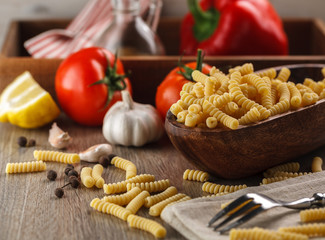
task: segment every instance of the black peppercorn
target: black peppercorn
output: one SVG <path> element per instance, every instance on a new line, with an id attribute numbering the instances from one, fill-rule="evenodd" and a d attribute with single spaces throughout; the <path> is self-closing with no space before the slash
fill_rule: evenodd
<path id="1" fill-rule="evenodd" d="M 69 178 L 71 176 L 73 176 L 78 177 L 79 176 L 78 172 L 73 169 L 71 169 L 68 173 Z"/>
<path id="2" fill-rule="evenodd" d="M 68 177 L 69 172 L 74 169 L 70 167 L 66 167 L 64 171 L 64 172 Z"/>
<path id="3" fill-rule="evenodd" d="M 64 190 L 61 188 L 56 188 L 55 190 L 55 194 L 58 198 L 62 198 L 64 194 Z"/>
<path id="4" fill-rule="evenodd" d="M 109 166 L 110 162 L 109 158 L 105 156 L 101 156 L 99 159 L 99 163 L 105 168 L 107 168 Z"/>
<path id="5" fill-rule="evenodd" d="M 71 177 L 73 178 L 69 179 L 69 181 L 72 187 L 74 188 L 78 188 L 80 184 L 79 180 L 75 177 Z"/>
<path id="6" fill-rule="evenodd" d="M 57 178 L 57 174 L 56 171 L 52 170 L 49 170 L 47 174 L 47 178 L 51 181 L 53 181 Z"/>
<path id="7" fill-rule="evenodd" d="M 25 146 L 31 147 L 36 145 L 36 141 L 34 139 L 30 139 L 27 141 L 27 145 Z"/>
<path id="8" fill-rule="evenodd" d="M 18 145 L 21 147 L 25 147 L 27 143 L 27 138 L 23 136 L 20 136 L 17 140 Z"/>

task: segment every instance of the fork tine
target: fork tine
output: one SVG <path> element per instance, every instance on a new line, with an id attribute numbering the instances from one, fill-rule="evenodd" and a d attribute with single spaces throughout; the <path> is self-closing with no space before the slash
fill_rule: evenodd
<path id="1" fill-rule="evenodd" d="M 253 210 L 249 213 L 236 221 L 224 228 L 218 231 L 221 235 L 222 234 L 230 230 L 231 229 L 236 227 L 246 222 L 264 210 L 262 206 L 259 206 L 259 207 Z"/>
<path id="2" fill-rule="evenodd" d="M 209 227 L 215 222 L 219 219 L 227 214 L 231 211 L 233 210 L 240 205 L 245 202 L 252 199 L 245 194 L 233 201 L 223 209 L 221 210 L 209 221 L 208 226 Z"/>
<path id="3" fill-rule="evenodd" d="M 214 231 L 215 230 L 219 228 L 228 222 L 239 216 L 244 213 L 250 210 L 255 209 L 254 207 L 258 206 L 260 205 L 258 205 L 252 201 L 249 202 L 242 206 L 242 205 L 239 205 L 239 207 L 241 206 L 241 208 L 236 211 L 229 216 L 223 221 L 214 227 Z"/>

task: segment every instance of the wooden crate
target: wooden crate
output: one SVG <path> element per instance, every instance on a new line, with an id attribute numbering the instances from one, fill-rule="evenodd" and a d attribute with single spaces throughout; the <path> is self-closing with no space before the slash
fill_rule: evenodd
<path id="1" fill-rule="evenodd" d="M 56 28 L 65 28 L 69 22 L 68 20 L 29 20 L 27 21 L 14 21 L 11 24 L 0 53 L 0 92 L 4 88 L 6 84 L 12 80 L 18 75 L 24 71 L 30 71 L 40 84 L 45 87 L 54 97 L 54 79 L 56 70 L 62 59 L 34 59 L 30 57 L 23 47 L 23 42 L 28 39 L 44 31 Z M 285 19 L 283 23 L 289 39 L 290 53 L 288 56 L 220 56 L 206 57 L 205 62 L 218 67 L 224 69 L 247 62 L 253 62 L 255 69 L 260 69 L 280 65 L 298 63 L 325 63 L 325 29 L 324 24 L 321 20 L 315 19 Z M 179 56 L 178 51 L 180 19 L 162 19 L 158 28 L 158 33 L 166 49 L 167 56 L 136 56 L 122 57 L 125 68 L 132 72 L 131 80 L 133 84 L 134 98 L 138 102 L 154 104 L 154 100 L 156 88 L 172 68 L 176 67 Z M 195 57 L 184 57 L 183 62 L 194 61 Z"/>

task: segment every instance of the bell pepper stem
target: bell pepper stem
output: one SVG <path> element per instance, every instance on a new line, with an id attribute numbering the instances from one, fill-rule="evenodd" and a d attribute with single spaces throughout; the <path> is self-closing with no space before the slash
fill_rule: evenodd
<path id="1" fill-rule="evenodd" d="M 207 10 L 208 11 L 203 11 L 199 5 L 197 0 L 187 0 L 188 6 L 191 13 L 194 18 L 195 22 L 193 29 L 194 36 L 197 40 L 197 41 L 201 42 L 209 38 L 214 32 L 218 25 L 220 15 L 218 11 L 214 8 L 213 7 Z"/>

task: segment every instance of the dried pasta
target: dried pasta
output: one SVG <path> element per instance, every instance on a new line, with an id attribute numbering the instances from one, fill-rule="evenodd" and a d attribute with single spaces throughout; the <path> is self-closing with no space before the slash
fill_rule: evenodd
<path id="1" fill-rule="evenodd" d="M 315 93 L 309 93 L 307 92 L 303 94 L 302 97 L 302 106 L 306 106 L 311 105 L 317 102 L 319 98 L 319 96 Z"/>
<path id="2" fill-rule="evenodd" d="M 240 185 L 222 185 L 209 182 L 205 182 L 202 186 L 202 191 L 210 193 L 215 194 L 223 192 L 226 192 L 231 193 L 247 187 L 247 185 L 246 184 Z"/>
<path id="3" fill-rule="evenodd" d="M 125 192 L 127 191 L 127 184 L 130 183 L 150 182 L 151 182 L 155 180 L 155 176 L 150 174 L 142 174 L 134 177 L 121 182 L 115 183 L 104 184 L 103 188 L 105 193 L 107 194 L 111 194 Z"/>
<path id="4" fill-rule="evenodd" d="M 126 205 L 139 194 L 141 193 L 141 189 L 137 187 L 136 187 L 134 188 L 133 188 L 129 191 L 123 194 L 115 195 L 105 196 L 102 200 L 106 201 L 107 202 L 115 203 L 115 204 L 123 206 Z"/>
<path id="5" fill-rule="evenodd" d="M 176 118 L 177 122 L 184 123 L 185 123 L 185 120 L 188 113 L 188 110 L 184 110 L 178 113 L 177 114 L 177 120 Z"/>
<path id="6" fill-rule="evenodd" d="M 199 98 L 204 97 L 205 92 L 204 91 L 204 85 L 202 83 L 199 82 L 195 83 L 191 92 L 192 95 L 194 93 L 195 96 Z"/>
<path id="7" fill-rule="evenodd" d="M 307 235 L 295 233 L 285 232 L 277 232 L 275 233 L 281 237 L 281 240 L 307 240 L 310 238 Z"/>
<path id="8" fill-rule="evenodd" d="M 323 171 L 322 166 L 323 162 L 322 158 L 318 157 L 314 157 L 312 163 L 311 168 L 313 173 L 314 172 L 319 172 Z"/>
<path id="9" fill-rule="evenodd" d="M 287 227 L 283 227 L 279 228 L 278 232 L 290 232 L 304 234 L 308 236 L 309 237 L 325 237 L 325 223 L 309 223 L 311 224 L 306 224 L 297 226 Z"/>
<path id="10" fill-rule="evenodd" d="M 203 182 L 207 181 L 209 176 L 207 172 L 202 171 L 198 170 L 193 170 L 187 169 L 183 174 L 183 179 L 185 180 L 189 180 Z"/>
<path id="11" fill-rule="evenodd" d="M 34 150 L 33 154 L 35 159 L 37 160 L 48 161 L 60 162 L 62 163 L 71 164 L 80 162 L 80 158 L 78 154 L 72 153 L 68 153 L 53 151 L 38 150 Z"/>
<path id="12" fill-rule="evenodd" d="M 280 177 L 276 177 L 264 178 L 263 179 L 261 184 L 268 184 L 281 181 L 285 180 L 291 177 L 286 177 L 278 176 Z"/>
<path id="13" fill-rule="evenodd" d="M 132 199 L 126 207 L 132 214 L 136 214 L 137 211 L 144 205 L 145 199 L 146 197 L 150 196 L 149 192 L 147 191 L 142 191 L 141 193 L 136 196 L 136 197 Z"/>
<path id="14" fill-rule="evenodd" d="M 324 221 L 325 219 L 325 208 L 313 208 L 315 209 L 311 209 L 301 210 L 300 213 L 300 218 L 301 222 L 305 223 L 307 222 Z"/>
<path id="15" fill-rule="evenodd" d="M 264 80 L 260 77 L 255 74 L 249 74 L 244 76 L 243 75 L 242 82 L 247 82 L 252 85 L 255 86 L 258 91 L 258 93 L 264 95 L 262 94 L 267 94 L 270 90 Z"/>
<path id="16" fill-rule="evenodd" d="M 103 166 L 101 164 L 97 164 L 93 167 L 92 172 L 92 176 L 95 181 L 95 186 L 98 188 L 103 188 L 103 186 L 105 183 L 105 182 L 101 175 L 102 175 L 103 171 Z"/>
<path id="17" fill-rule="evenodd" d="M 302 101 L 302 97 L 300 92 L 294 83 L 290 82 L 287 83 L 288 90 L 289 88 L 291 98 L 290 100 L 291 106 L 295 108 L 299 108 L 301 105 Z"/>
<path id="18" fill-rule="evenodd" d="M 162 211 L 168 204 L 172 202 L 177 201 L 185 197 L 186 197 L 186 195 L 182 193 L 178 193 L 178 194 L 172 196 L 162 201 L 157 203 L 149 208 L 149 215 L 154 216 L 160 216 L 160 215 Z"/>
<path id="19" fill-rule="evenodd" d="M 90 206 L 94 209 L 100 212 L 112 215 L 126 221 L 128 217 L 131 213 L 130 210 L 127 209 L 116 204 L 103 201 L 98 198 L 96 198 L 91 201 Z"/>
<path id="20" fill-rule="evenodd" d="M 288 68 L 284 67 L 282 68 L 281 69 L 276 79 L 277 79 L 283 82 L 287 82 L 290 76 L 291 72 Z"/>
<path id="21" fill-rule="evenodd" d="M 162 225 L 155 221 L 142 217 L 132 214 L 130 214 L 127 219 L 129 226 L 135 228 L 146 231 L 152 234 L 157 238 L 164 238 L 166 235 L 166 230 Z"/>
<path id="22" fill-rule="evenodd" d="M 190 112 L 186 115 L 184 125 L 188 127 L 195 127 L 197 124 L 199 120 L 199 115 L 195 113 L 191 112 Z"/>
<path id="23" fill-rule="evenodd" d="M 267 76 L 268 77 L 271 79 L 274 79 L 276 76 L 276 70 L 274 68 L 270 68 L 266 70 L 255 74 L 259 75 L 257 76 L 263 77 Z"/>
<path id="24" fill-rule="evenodd" d="M 7 174 L 18 173 L 25 173 L 34 172 L 45 171 L 46 169 L 46 163 L 45 163 L 42 161 L 34 161 L 30 162 L 12 163 L 7 163 L 6 168 L 6 172 Z"/>
<path id="25" fill-rule="evenodd" d="M 290 178 L 306 175 L 310 173 L 306 172 L 287 172 L 279 171 L 274 173 L 274 177 L 286 177 Z"/>
<path id="26" fill-rule="evenodd" d="M 81 180 L 81 181 L 85 187 L 90 188 L 91 188 L 95 185 L 96 181 L 95 180 L 92 176 L 92 168 L 90 167 L 83 167 L 81 170 L 80 176 Z"/>
<path id="27" fill-rule="evenodd" d="M 137 174 L 137 169 L 135 165 L 135 164 L 130 161 L 117 156 L 114 156 L 111 160 L 111 164 L 117 167 L 118 168 L 122 169 L 126 171 L 126 179 L 129 179 L 136 176 Z"/>
<path id="28" fill-rule="evenodd" d="M 267 171 L 263 173 L 264 177 L 266 177 L 266 178 L 274 176 L 274 173 L 279 171 L 286 172 L 298 172 L 300 168 L 300 164 L 297 162 L 288 162 L 290 163 L 281 164 L 271 168 L 267 169 Z"/>
<path id="29" fill-rule="evenodd" d="M 256 122 L 260 119 L 260 115 L 261 115 L 257 108 L 255 107 L 252 108 L 243 116 L 238 120 L 239 122 L 239 124 L 243 125 Z"/>
<path id="30" fill-rule="evenodd" d="M 246 239 L 253 240 L 259 240 L 263 239 L 268 240 L 281 240 L 281 237 L 274 231 L 272 231 L 260 228 L 254 227 L 255 228 L 243 229 L 239 229 L 235 228 L 230 230 L 229 237 L 230 240 L 248 240 Z"/>
<path id="31" fill-rule="evenodd" d="M 309 87 L 314 92 L 318 95 L 320 95 L 321 91 L 322 93 L 323 87 L 313 80 L 314 79 L 307 78 L 306 77 L 303 84 Z"/>
<path id="32" fill-rule="evenodd" d="M 194 70 L 192 73 L 192 77 L 194 81 L 199 82 L 203 84 L 205 84 L 205 82 L 208 77 L 207 75 L 198 70 Z"/>
<path id="33" fill-rule="evenodd" d="M 155 192 L 159 192 L 163 191 L 169 187 L 170 185 L 169 179 L 164 179 L 166 180 L 162 180 L 151 182 L 131 183 L 127 183 L 127 191 L 131 190 L 134 187 L 138 187 L 142 190 L 145 190 L 149 192 L 150 193 Z"/>
<path id="34" fill-rule="evenodd" d="M 176 194 L 177 194 L 177 189 L 173 186 L 171 186 L 167 188 L 167 189 L 160 193 L 155 195 L 149 196 L 145 199 L 145 201 L 144 206 L 148 208 L 159 202 L 160 202 Z"/>

